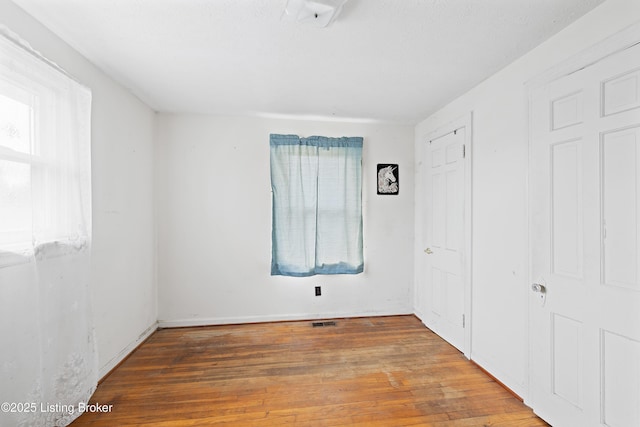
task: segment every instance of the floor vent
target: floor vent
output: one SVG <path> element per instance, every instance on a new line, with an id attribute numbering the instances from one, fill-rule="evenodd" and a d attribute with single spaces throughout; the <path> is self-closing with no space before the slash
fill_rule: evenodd
<path id="1" fill-rule="evenodd" d="M 323 322 L 313 322 L 312 325 L 315 329 L 315 327 L 336 326 L 336 322 L 334 321 L 325 321 Z"/>

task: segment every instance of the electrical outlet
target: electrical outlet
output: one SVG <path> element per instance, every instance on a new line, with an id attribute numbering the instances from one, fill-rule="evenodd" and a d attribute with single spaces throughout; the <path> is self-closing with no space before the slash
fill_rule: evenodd
<path id="1" fill-rule="evenodd" d="M 315 289 L 315 296 L 321 296 L 321 286 L 316 286 Z"/>

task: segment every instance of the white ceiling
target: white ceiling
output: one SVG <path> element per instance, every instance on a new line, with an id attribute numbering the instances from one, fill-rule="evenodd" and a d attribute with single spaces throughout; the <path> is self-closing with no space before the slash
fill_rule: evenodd
<path id="1" fill-rule="evenodd" d="M 418 122 L 533 48 L 599 4 L 604 0 L 348 0 L 337 20 L 325 29 L 281 19 L 287 0 L 12 0 L 157 111 L 206 113 L 232 115 L 291 115 L 317 118 L 358 119 L 411 123 Z"/>

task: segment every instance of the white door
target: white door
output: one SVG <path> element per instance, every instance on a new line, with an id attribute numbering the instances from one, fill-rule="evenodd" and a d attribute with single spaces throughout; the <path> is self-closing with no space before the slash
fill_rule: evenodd
<path id="1" fill-rule="evenodd" d="M 541 417 L 556 427 L 591 426 L 627 427 L 640 426 L 640 96 L 640 45 L 637 45 L 549 83 L 531 93 L 530 190 L 530 243 L 532 287 L 530 297 L 530 404 Z"/>
<path id="2" fill-rule="evenodd" d="M 424 297 L 426 306 L 426 325 L 461 351 L 465 353 L 465 226 L 465 169 L 464 146 L 466 129 L 462 127 L 426 142 L 423 161 L 426 197 L 424 221 L 423 256 L 426 276 L 422 282 L 428 284 Z"/>

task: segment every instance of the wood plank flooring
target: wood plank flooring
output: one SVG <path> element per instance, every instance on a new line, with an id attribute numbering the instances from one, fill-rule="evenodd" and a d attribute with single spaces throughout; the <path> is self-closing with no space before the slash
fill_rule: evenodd
<path id="1" fill-rule="evenodd" d="M 218 326 L 159 330 L 154 334 L 100 384 L 90 403 L 113 404 L 111 413 L 84 413 L 71 426 L 153 426 L 157 427 L 227 425 L 238 426 L 506 426 L 548 426 L 528 408 L 470 362 L 459 352 L 425 327 L 413 315 L 346 319 L 336 319 L 336 326 L 312 327 L 311 321 Z"/>

